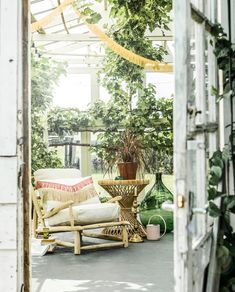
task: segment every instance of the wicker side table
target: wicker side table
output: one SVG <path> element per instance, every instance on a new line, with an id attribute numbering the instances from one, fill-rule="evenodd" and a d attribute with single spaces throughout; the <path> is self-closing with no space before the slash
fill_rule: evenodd
<path id="1" fill-rule="evenodd" d="M 141 242 L 140 238 L 147 236 L 144 229 L 137 219 L 137 209 L 138 205 L 137 202 L 137 198 L 139 194 L 145 187 L 145 186 L 149 184 L 149 180 L 114 180 L 108 179 L 106 180 L 99 180 L 98 184 L 103 188 L 113 197 L 122 196 L 122 200 L 118 201 L 121 207 L 121 220 L 129 221 L 130 225 L 127 228 L 128 234 L 128 238 L 132 239 L 134 235 L 140 239 L 132 242 Z M 105 228 L 102 232 L 106 235 L 121 237 L 121 229 L 117 226 L 110 228 Z"/>

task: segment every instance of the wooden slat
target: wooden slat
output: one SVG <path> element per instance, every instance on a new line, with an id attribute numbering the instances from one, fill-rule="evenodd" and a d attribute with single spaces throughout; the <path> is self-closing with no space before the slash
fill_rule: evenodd
<path id="1" fill-rule="evenodd" d="M 55 215 L 61 211 L 62 210 L 67 208 L 73 204 L 74 202 L 71 200 L 68 201 L 64 203 L 62 203 L 57 207 L 56 207 L 49 211 L 43 216 L 41 217 L 44 219 L 50 218 L 51 217 Z"/>
<path id="2" fill-rule="evenodd" d="M 189 252 L 191 244 L 191 239 L 188 235 L 187 220 L 189 212 L 189 206 L 187 184 L 187 172 L 186 168 L 187 162 L 186 158 L 187 122 L 187 100 L 190 95 L 191 83 L 192 82 L 189 68 L 190 52 L 190 34 L 191 24 L 190 5 L 188 0 L 173 0 L 174 16 L 175 46 L 175 94 L 173 111 L 174 121 L 174 127 L 173 131 L 174 137 L 174 164 L 175 186 L 175 193 L 174 232 L 174 262 L 175 292 L 185 292 L 192 291 L 191 274 L 192 258 Z M 177 203 L 178 196 L 183 196 L 185 199 L 185 204 L 184 208 L 178 208 Z"/>
<path id="3" fill-rule="evenodd" d="M 30 5 L 28 0 L 23 0 L 19 6 L 20 10 L 21 8 L 18 27 L 21 25 L 21 32 L 20 37 L 21 51 L 22 66 L 20 67 L 21 71 L 18 78 L 21 85 L 22 95 L 23 125 L 23 135 L 24 139 L 23 154 L 23 174 L 22 172 L 23 204 L 22 208 L 23 210 L 23 231 L 24 253 L 24 258 L 23 256 L 24 264 L 23 268 L 24 274 L 23 278 L 24 286 L 24 291 L 27 292 L 31 291 L 31 243 L 30 241 L 32 232 L 31 231 L 31 219 L 32 201 L 30 196 L 31 192 L 30 187 L 31 189 L 31 93 L 30 89 L 31 81 L 30 70 L 31 66 L 30 53 L 31 40 L 29 28 L 30 20 Z"/>
<path id="4" fill-rule="evenodd" d="M 0 200 L 0 204 L 5 202 L 10 203 L 16 203 L 17 201 L 17 157 L 0 157 L 0 177 L 1 183 Z"/>
<path id="5" fill-rule="evenodd" d="M 16 138 L 17 126 L 17 72 L 18 56 L 17 58 L 18 48 L 17 44 L 18 40 L 18 26 L 17 19 L 18 21 L 17 12 L 18 6 L 15 1 L 1 0 L 0 18 L 1 22 L 0 29 L 0 77 L 1 82 L 0 91 L 0 108 L 1 112 L 0 117 L 0 139 L 1 143 L 0 150 L 0 156 L 15 156 L 16 154 L 17 136 Z"/>
<path id="6" fill-rule="evenodd" d="M 93 224 L 89 225 L 81 226 L 73 226 L 75 227 L 67 226 L 51 226 L 49 227 L 49 231 L 50 233 L 61 232 L 78 231 L 86 230 L 91 229 L 102 228 L 114 226 L 125 225 L 129 225 L 129 222 L 125 221 L 120 221 L 122 222 L 110 222 Z M 39 228 L 37 229 L 37 233 L 42 234 L 43 234 L 43 230 Z"/>
<path id="7" fill-rule="evenodd" d="M 81 252 L 81 237 L 80 232 L 76 231 L 74 235 L 75 236 L 74 239 L 74 254 L 79 255 Z"/>
<path id="8" fill-rule="evenodd" d="M 105 248 L 118 247 L 123 246 L 123 243 L 117 242 L 119 243 L 109 243 L 99 244 L 84 246 L 81 247 L 81 250 L 87 250 L 96 249 Z"/>
<path id="9" fill-rule="evenodd" d="M 195 83 L 195 104 L 197 111 L 200 111 L 202 113 L 197 114 L 195 118 L 195 125 L 200 127 L 202 125 L 206 123 L 206 97 L 205 68 L 205 29 L 204 24 L 195 23 L 195 60 L 196 66 Z M 205 133 L 198 133 L 195 138 L 198 144 L 196 151 L 196 184 L 195 203 L 195 207 L 205 208 L 207 201 L 207 181 L 206 183 L 207 176 L 206 153 L 206 140 Z M 197 228 L 196 233 L 194 237 L 202 237 L 205 235 L 207 227 L 206 217 L 200 215 L 196 215 Z"/>
<path id="10" fill-rule="evenodd" d="M 17 266 L 17 251 L 15 250 L 9 250 L 3 251 L 5 250 L 0 250 L 0 257 L 1 261 L 0 268 L 0 279 L 1 277 L 0 284 L 0 291 L 7 292 L 14 292 L 18 290 L 16 288 L 17 284 L 17 272 L 16 274 Z"/>
<path id="11" fill-rule="evenodd" d="M 16 1 L 0 0 L 0 78 L 1 82 L 0 91 L 0 166 L 1 170 L 0 187 L 0 223 L 1 236 L 0 245 L 0 267 L 0 291 L 20 291 L 23 283 L 23 260 L 24 256 L 23 251 L 23 207 L 21 179 L 22 175 L 23 149 L 22 145 L 24 141 L 23 136 L 22 103 L 22 54 L 21 40 L 22 32 L 21 1 Z"/>
<path id="12" fill-rule="evenodd" d="M 128 235 L 127 228 L 124 224 L 124 226 L 122 226 L 122 230 L 123 244 L 126 249 L 128 246 Z"/>
<path id="13" fill-rule="evenodd" d="M 16 220 L 16 216 L 17 212 L 16 205 L 12 204 L 11 205 L 7 204 L 5 205 L 0 207 L 0 229 L 1 231 L 0 250 L 3 249 L 8 250 L 12 249 L 16 249 L 17 245 L 17 237 Z"/>
<path id="14" fill-rule="evenodd" d="M 107 235 L 102 233 L 94 232 L 83 232 L 82 235 L 87 237 L 96 238 L 111 240 L 120 240 L 118 241 L 122 240 L 122 238 L 114 235 Z"/>
<path id="15" fill-rule="evenodd" d="M 74 244 L 70 242 L 67 242 L 56 239 L 55 242 L 57 244 L 61 246 L 68 247 L 74 247 Z"/>

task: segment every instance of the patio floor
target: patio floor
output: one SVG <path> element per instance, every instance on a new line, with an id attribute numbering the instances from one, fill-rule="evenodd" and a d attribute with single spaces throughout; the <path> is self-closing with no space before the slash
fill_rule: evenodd
<path id="1" fill-rule="evenodd" d="M 127 290 L 136 291 L 173 292 L 173 234 L 168 234 L 159 241 L 146 241 L 143 243 L 130 243 L 128 248 L 117 248 L 94 251 L 84 251 L 81 255 L 77 256 L 73 255 L 72 249 L 66 248 L 57 248 L 53 254 L 48 254 L 42 257 L 32 257 L 32 292 L 75 292 L 79 291 L 104 292 L 108 291 L 112 292 L 129 291 Z M 98 239 L 89 239 L 89 241 L 95 241 Z"/>

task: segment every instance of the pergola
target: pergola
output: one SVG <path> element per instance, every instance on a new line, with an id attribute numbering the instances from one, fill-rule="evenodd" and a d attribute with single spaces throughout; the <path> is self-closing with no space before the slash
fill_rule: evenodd
<path id="1" fill-rule="evenodd" d="M 89 29 L 83 21 L 78 19 L 78 16 L 72 7 L 73 6 L 68 6 L 61 14 L 53 19 L 50 23 L 32 34 L 32 42 L 35 47 L 43 47 L 46 54 L 54 59 L 61 61 L 65 60 L 69 63 L 68 73 L 77 74 L 87 72 L 95 72 L 99 67 L 105 52 L 104 51 L 103 45 L 99 38 L 93 33 Z M 48 15 L 51 12 L 60 5 L 60 0 L 31 0 L 31 15 L 32 23 L 37 21 Z M 172 31 L 164 31 L 157 29 L 151 33 L 150 32 L 145 36 L 157 44 L 161 44 L 167 49 L 169 54 L 164 61 L 167 63 L 173 63 L 172 54 L 170 49 L 173 39 Z M 102 17 L 98 24 L 99 27 L 103 29 L 103 24 L 108 24 L 112 22 L 109 18 L 109 11 L 105 0 L 104 0 L 99 3 L 96 1 L 92 8 L 96 11 L 100 13 Z"/>

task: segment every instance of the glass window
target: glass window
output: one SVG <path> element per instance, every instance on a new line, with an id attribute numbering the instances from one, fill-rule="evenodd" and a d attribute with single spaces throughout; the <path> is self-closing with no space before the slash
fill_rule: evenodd
<path id="1" fill-rule="evenodd" d="M 67 76 L 63 76 L 61 77 L 57 88 L 55 88 L 54 94 L 53 105 L 56 106 L 70 108 L 68 107 L 73 107 L 78 108 L 82 111 L 88 110 L 87 109 L 88 105 L 91 101 L 91 78 L 90 74 L 68 74 Z"/>
<path id="2" fill-rule="evenodd" d="M 104 88 L 101 84 L 103 80 L 105 75 L 104 74 L 100 74 L 100 78 L 99 76 L 100 81 L 99 84 L 100 82 L 99 87 L 99 92 L 100 100 L 104 101 L 105 102 L 109 101 L 110 99 L 110 95 L 106 88 Z"/>
<path id="3" fill-rule="evenodd" d="M 156 97 L 158 98 L 162 97 L 169 98 L 174 94 L 174 77 L 173 73 L 158 73 L 153 72 L 149 73 L 146 73 L 146 85 L 151 84 L 155 85 L 156 89 Z"/>

